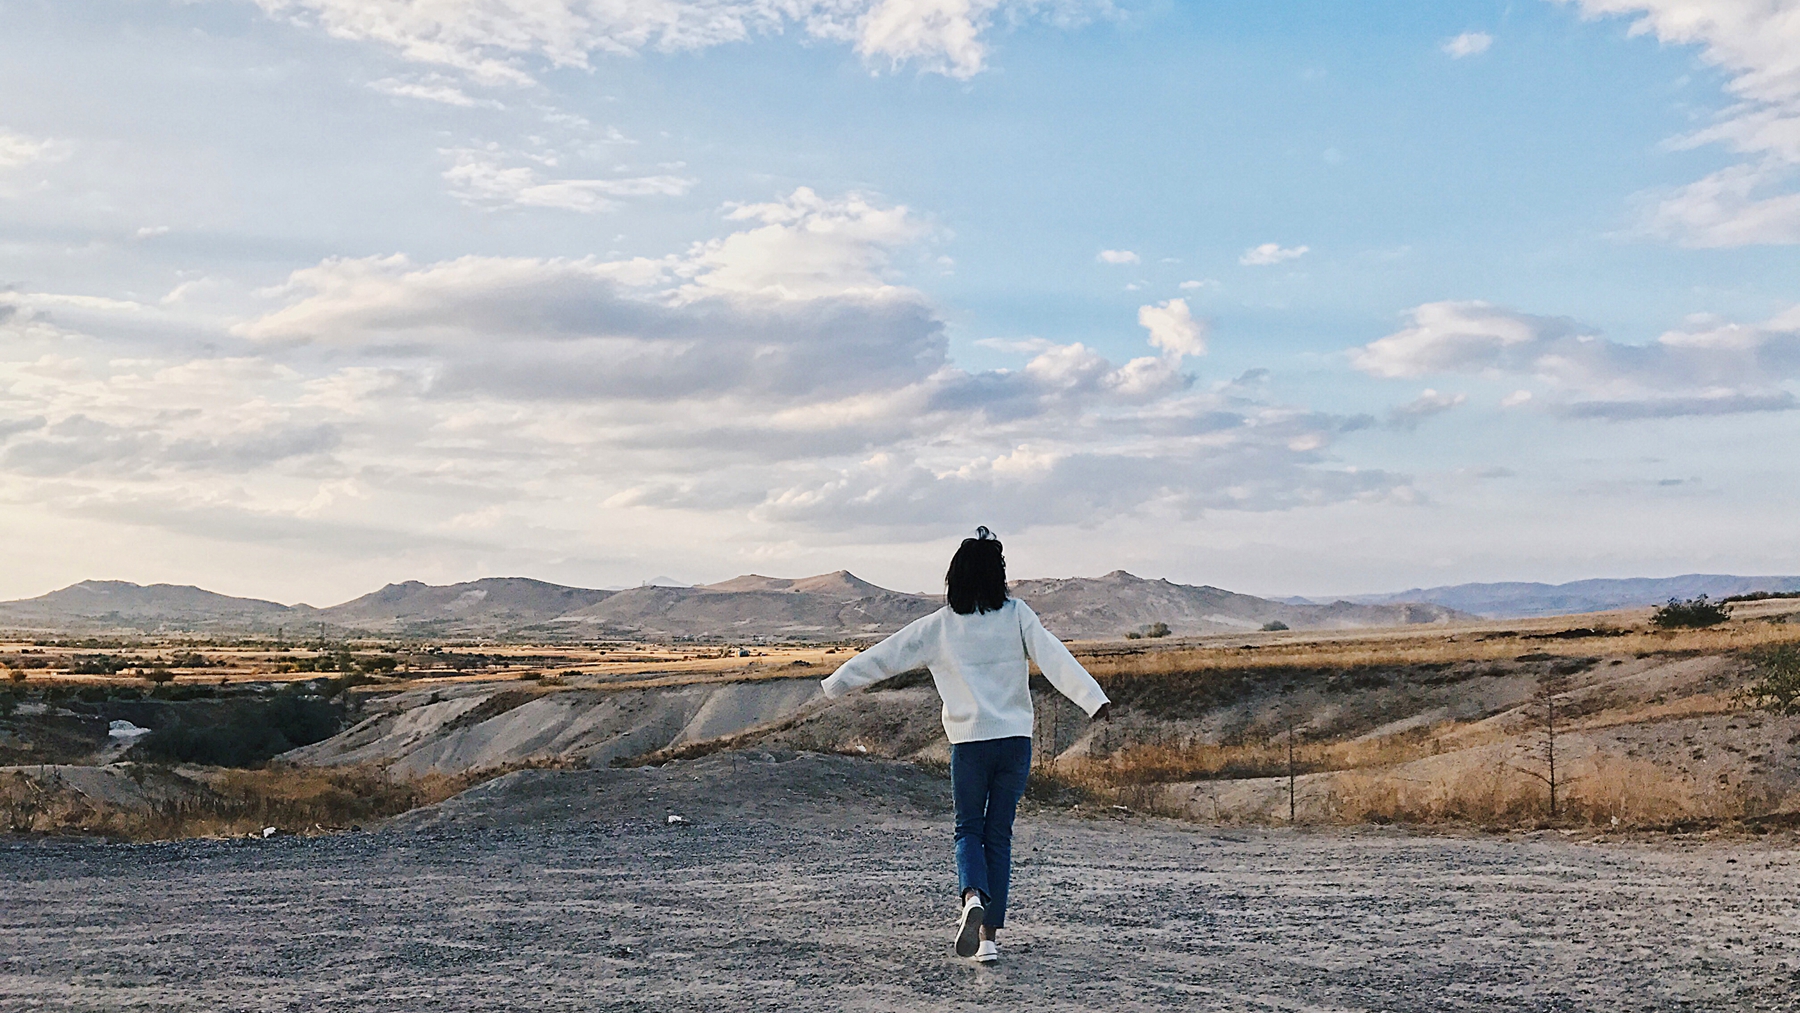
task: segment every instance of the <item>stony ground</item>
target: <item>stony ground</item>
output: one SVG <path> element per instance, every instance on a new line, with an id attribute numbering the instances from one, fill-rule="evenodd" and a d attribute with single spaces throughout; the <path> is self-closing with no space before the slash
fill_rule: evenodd
<path id="1" fill-rule="evenodd" d="M 951 1010 L 955 1009 L 1428 1011 L 1461 1010 L 1800 1010 L 1800 852 L 1767 843 L 1573 843 L 1555 835 L 1523 838 L 1425 837 L 1390 831 L 1224 831 L 1132 817 L 1091 819 L 1040 809 L 1020 826 L 1015 911 L 998 967 L 982 968 L 948 954 L 953 887 L 944 781 L 912 766 L 835 758 L 729 754 L 655 770 L 518 773 L 371 833 L 140 846 L 30 841 L 0 842 L 0 1010 Z"/>

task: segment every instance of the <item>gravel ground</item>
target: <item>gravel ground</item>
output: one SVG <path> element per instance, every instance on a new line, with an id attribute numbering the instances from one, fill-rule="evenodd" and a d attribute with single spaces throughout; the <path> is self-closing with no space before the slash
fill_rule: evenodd
<path id="1" fill-rule="evenodd" d="M 1084 1010 L 1800 1010 L 1800 852 L 1767 844 L 1582 844 L 1558 838 L 1422 837 L 1394 831 L 1226 831 L 1152 820 L 1032 812 L 1021 823 L 1012 917 L 998 967 L 979 967 L 949 955 L 954 886 L 943 780 L 913 766 L 830 757 L 729 755 L 646 771 L 520 772 L 370 833 L 139 846 L 33 841 L 0 842 L 0 1010 L 946 1010 L 982 1007 Z"/>

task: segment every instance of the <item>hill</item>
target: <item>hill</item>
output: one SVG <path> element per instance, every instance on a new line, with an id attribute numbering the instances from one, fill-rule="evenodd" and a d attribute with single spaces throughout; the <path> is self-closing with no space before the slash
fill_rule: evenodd
<path id="1" fill-rule="evenodd" d="M 842 570 L 828 574 L 794 580 L 746 575 L 712 585 L 696 587 L 640 587 L 618 592 L 604 601 L 561 617 L 557 623 L 580 624 L 596 634 L 639 637 L 700 637 L 785 639 L 811 639 L 883 635 L 939 608 L 942 600 L 883 589 Z"/>
<path id="2" fill-rule="evenodd" d="M 155 584 L 145 585 L 113 580 L 88 580 L 32 598 L 0 602 L 0 625 L 12 629 L 56 632 L 60 631 L 127 628 L 150 632 L 170 630 L 204 632 L 222 629 L 274 630 L 280 626 L 308 620 L 314 610 L 307 606 L 289 606 L 266 600 L 228 596 L 187 585 Z"/>
<path id="3" fill-rule="evenodd" d="M 1119 569 L 1100 578 L 1043 579 L 1019 581 L 1012 592 L 1033 607 L 1047 627 L 1062 637 L 1086 639 L 1113 637 L 1159 622 L 1167 624 L 1175 635 L 1257 630 L 1267 623 L 1279 621 L 1296 630 L 1323 630 L 1442 622 L 1471 618 L 1453 609 L 1433 604 L 1358 604 L 1345 601 L 1328 604 L 1294 604 L 1226 591 L 1215 587 L 1177 584 L 1164 580 L 1147 580 Z"/>
<path id="4" fill-rule="evenodd" d="M 318 611 L 318 619 L 337 626 L 388 633 L 439 634 L 485 632 L 513 632 L 552 621 L 561 616 L 598 603 L 619 592 L 565 586 L 527 578 L 488 578 L 438 587 L 413 580 L 391 585 L 353 600 Z"/>
<path id="5" fill-rule="evenodd" d="M 1800 591 L 1800 576 L 1744 576 L 1705 574 L 1691 574 L 1665 578 L 1590 579 L 1555 585 L 1525 582 L 1473 583 L 1410 590 L 1389 594 L 1347 596 L 1348 601 L 1359 603 L 1427 602 L 1485 617 L 1504 618 L 1570 614 L 1663 604 L 1671 598 L 1688 599 L 1704 593 L 1715 600 L 1732 595 L 1762 591 L 1777 592 Z"/>

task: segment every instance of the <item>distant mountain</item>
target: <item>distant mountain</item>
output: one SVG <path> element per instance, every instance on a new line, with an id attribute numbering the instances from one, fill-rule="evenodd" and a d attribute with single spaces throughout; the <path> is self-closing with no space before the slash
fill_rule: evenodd
<path id="1" fill-rule="evenodd" d="M 1473 583 L 1403 591 L 1394 594 L 1352 596 L 1348 601 L 1376 604 L 1401 601 L 1433 603 L 1482 616 L 1496 618 L 1541 616 L 1601 611 L 1661 604 L 1672 598 L 1688 599 L 1703 594 L 1713 599 L 1762 591 L 1800 591 L 1800 576 L 1747 577 L 1730 575 L 1693 574 L 1664 578 L 1589 579 L 1556 585 L 1523 582 Z"/>
<path id="2" fill-rule="evenodd" d="M 842 570 L 828 574 L 794 580 L 746 575 L 712 585 L 696 587 L 646 586 L 622 591 L 597 604 L 558 618 L 558 624 L 578 624 L 598 635 L 649 637 L 675 636 L 741 638 L 830 638 L 886 634 L 942 606 L 942 600 L 883 589 Z"/>
<path id="3" fill-rule="evenodd" d="M 838 639 L 883 636 L 943 606 L 942 596 L 891 591 L 842 570 L 796 580 L 752 574 L 701 587 L 648 585 L 616 591 L 572 587 L 524 578 L 489 578 L 439 587 L 409 580 L 324 609 L 219 595 L 193 587 L 88 581 L 33 599 L 0 603 L 0 628 L 41 631 L 168 631 L 272 633 L 282 626 L 297 640 L 322 623 L 333 637 L 352 631 L 389 636 L 442 637 L 470 636 L 765 639 Z M 1273 601 L 1211 587 L 1182 585 L 1116 571 L 1102 577 L 1030 580 L 1017 582 L 1012 593 L 1031 604 L 1054 634 L 1069 638 L 1113 638 L 1161 622 L 1177 635 L 1251 631 L 1277 620 L 1296 630 L 1337 629 L 1442 622 L 1468 617 L 1444 604 Z"/>
<path id="4" fill-rule="evenodd" d="M 319 610 L 316 618 L 341 627 L 399 634 L 505 632 L 546 623 L 568 613 L 600 602 L 620 592 L 571 587 L 525 578 L 489 578 L 443 586 L 432 586 L 414 580 L 392 585 L 342 604 Z"/>
<path id="5" fill-rule="evenodd" d="M 1296 630 L 1341 629 L 1447 622 L 1471 617 L 1437 604 L 1360 604 L 1343 601 L 1327 604 L 1294 604 L 1235 593 L 1208 586 L 1193 586 L 1140 578 L 1121 570 L 1096 578 L 1046 579 L 1017 581 L 1012 593 L 1032 606 L 1049 630 L 1067 638 L 1113 638 L 1158 622 L 1167 624 L 1173 634 L 1201 634 L 1256 630 L 1277 620 Z"/>
<path id="6" fill-rule="evenodd" d="M 150 632 L 165 631 L 209 631 L 217 629 L 275 630 L 278 626 L 308 619 L 312 610 L 306 606 L 291 607 L 267 600 L 227 596 L 188 585 L 155 584 L 146 586 L 123 581 L 88 580 L 33 598 L 0 602 L 0 627 L 51 632 L 121 628 Z"/>

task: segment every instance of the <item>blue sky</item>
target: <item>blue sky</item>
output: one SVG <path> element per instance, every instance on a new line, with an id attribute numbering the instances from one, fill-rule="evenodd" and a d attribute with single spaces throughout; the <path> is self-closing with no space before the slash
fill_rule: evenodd
<path id="1" fill-rule="evenodd" d="M 955 0 L 457 0 L 130 0 L 0 3 L 0 519 L 16 542 L 0 595 L 31 595 L 87 576 L 185 582 L 286 600 L 334 601 L 386 581 L 522 574 L 594 586 L 846 568 L 895 587 L 931 588 L 948 546 L 979 522 L 1002 531 L 1021 576 L 1131 571 L 1259 593 L 1358 592 L 1474 580 L 1800 570 L 1800 535 L 1791 524 L 1800 350 L 1800 3 L 1741 0 L 1560 0 L 1377 5 Z"/>

